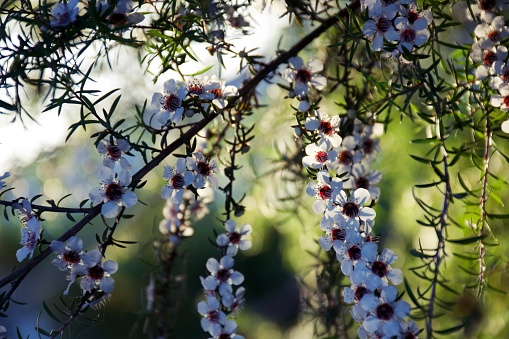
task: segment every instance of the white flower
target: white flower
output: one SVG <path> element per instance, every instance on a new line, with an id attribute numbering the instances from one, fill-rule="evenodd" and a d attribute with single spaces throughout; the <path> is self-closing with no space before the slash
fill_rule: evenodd
<path id="1" fill-rule="evenodd" d="M 473 61 L 483 63 L 477 67 L 476 72 L 476 79 L 483 80 L 491 74 L 502 74 L 505 64 L 505 60 L 508 54 L 508 50 L 507 47 L 500 45 L 491 47 L 484 49 L 480 47 L 479 43 L 474 43 L 472 46 L 472 51 L 471 56 Z"/>
<path id="2" fill-rule="evenodd" d="M 135 205 L 137 201 L 137 196 L 133 191 L 129 190 L 127 186 L 131 183 L 131 176 L 128 171 L 122 170 L 116 177 L 114 172 L 108 167 L 103 167 L 99 170 L 98 177 L 101 184 L 101 188 L 96 187 L 91 190 L 89 194 L 90 200 L 96 205 L 102 202 L 104 203 L 101 208 L 101 213 L 108 218 L 112 218 L 117 216 L 119 207 L 122 206 L 129 208 Z"/>
<path id="3" fill-rule="evenodd" d="M 315 73 L 323 71 L 323 63 L 316 59 L 310 60 L 307 66 L 304 66 L 302 58 L 295 56 L 288 60 L 289 67 L 283 71 L 282 76 L 284 79 L 294 84 L 294 91 L 297 96 L 305 96 L 308 92 L 308 86 L 312 85 L 321 91 L 325 86 L 328 80 L 323 76 Z"/>
<path id="4" fill-rule="evenodd" d="M 357 143 L 359 149 L 363 155 L 363 162 L 370 163 L 376 159 L 376 153 L 380 151 L 379 143 L 379 139 L 374 139 L 372 131 L 373 129 L 371 125 L 365 125 L 362 127 L 362 131 L 353 133 L 353 135 Z"/>
<path id="5" fill-rule="evenodd" d="M 29 254 L 31 259 L 39 238 L 40 234 L 40 222 L 35 215 L 32 210 L 30 202 L 26 199 L 22 199 L 21 203 L 14 203 L 12 208 L 18 210 L 19 218 L 23 225 L 21 232 L 22 232 L 20 244 L 24 246 L 16 252 L 17 261 L 22 262 Z"/>
<path id="6" fill-rule="evenodd" d="M 218 188 L 218 178 L 214 175 L 218 170 L 215 160 L 207 160 L 204 155 L 200 152 L 193 152 L 191 157 L 187 157 L 187 168 L 194 171 L 195 175 L 194 179 L 193 186 L 197 188 L 204 188 L 207 180 L 208 180 L 213 188 Z"/>
<path id="7" fill-rule="evenodd" d="M 400 332 L 399 320 L 409 315 L 410 311 L 410 305 L 404 301 L 395 301 L 398 293 L 394 286 L 384 286 L 381 292 L 380 299 L 374 295 L 367 295 L 361 300 L 360 305 L 371 314 L 363 321 L 363 326 L 369 334 L 378 331 L 382 326 L 383 334 L 389 337 L 397 336 Z"/>
<path id="8" fill-rule="evenodd" d="M 319 238 L 319 244 L 325 251 L 329 251 L 333 246 L 335 250 L 340 248 L 345 241 L 347 236 L 346 223 L 344 218 L 341 214 L 337 214 L 333 217 L 326 217 L 322 218 L 320 225 L 321 229 L 327 233 Z"/>
<path id="9" fill-rule="evenodd" d="M 239 248 L 243 251 L 250 249 L 252 245 L 252 243 L 248 236 L 251 233 L 252 229 L 251 225 L 247 224 L 242 225 L 240 228 L 237 228 L 234 220 L 227 220 L 225 223 L 226 234 L 223 233 L 219 235 L 216 240 L 217 244 L 222 247 L 227 247 L 227 256 L 235 256 Z"/>
<path id="10" fill-rule="evenodd" d="M 208 297 L 206 301 L 201 301 L 198 305 L 198 311 L 203 317 L 200 322 L 202 327 L 203 331 L 208 332 L 213 336 L 217 336 L 221 334 L 222 329 L 222 325 L 225 325 L 227 320 L 225 314 L 220 309 L 221 305 L 219 301 L 214 297 Z"/>
<path id="11" fill-rule="evenodd" d="M 147 110 L 145 115 L 146 123 L 150 126 L 159 129 L 164 126 L 169 122 L 176 123 L 180 122 L 182 119 L 184 108 L 181 103 L 188 93 L 188 91 L 185 84 L 176 82 L 172 78 L 164 83 L 164 94 L 160 93 L 154 93 L 151 103 L 151 109 Z"/>
<path id="12" fill-rule="evenodd" d="M 184 158 L 177 159 L 175 169 L 173 169 L 169 166 L 165 166 L 163 176 L 164 179 L 167 180 L 167 184 L 162 188 L 162 199 L 168 199 L 173 198 L 175 202 L 180 204 L 184 193 L 184 189 L 189 185 L 193 183 L 195 176 L 191 171 L 186 170 L 186 159 Z"/>
<path id="13" fill-rule="evenodd" d="M 52 261 L 52 264 L 58 267 L 61 271 L 65 271 L 72 268 L 77 265 L 81 262 L 81 257 L 83 245 L 83 241 L 75 236 L 71 236 L 65 245 L 62 241 L 54 240 L 52 241 L 50 246 L 51 250 L 57 254 L 57 258 Z"/>
<path id="14" fill-rule="evenodd" d="M 218 288 L 220 295 L 224 296 L 232 293 L 232 285 L 240 285 L 244 281 L 244 277 L 241 273 L 234 270 L 232 268 L 234 264 L 234 259 L 229 256 L 225 256 L 221 258 L 219 262 L 214 258 L 209 258 L 207 261 L 206 266 L 211 275 L 207 277 L 204 281 L 204 287 L 208 290 L 213 290 Z"/>
<path id="15" fill-rule="evenodd" d="M 306 119 L 305 126 L 308 131 L 317 131 L 322 140 L 326 140 L 328 148 L 337 147 L 341 144 L 342 140 L 341 136 L 338 133 L 340 118 L 336 115 L 329 118 L 328 114 L 320 111 L 315 111 L 317 117 L 309 117 Z"/>
<path id="16" fill-rule="evenodd" d="M 398 12 L 398 4 L 392 4 L 384 7 L 380 6 L 374 6 L 369 12 L 373 20 L 366 21 L 363 27 L 363 33 L 366 37 L 374 39 L 370 48 L 374 51 L 378 51 L 382 50 L 385 38 L 389 41 L 394 41 L 398 39 L 398 34 L 392 24 L 392 21 Z"/>
<path id="17" fill-rule="evenodd" d="M 108 260 L 103 263 L 102 262 L 103 257 L 99 250 L 93 250 L 89 252 L 81 255 L 84 265 L 75 266 L 71 272 L 71 275 L 78 276 L 84 276 L 80 283 L 80 286 L 84 291 L 93 292 L 91 291 L 98 288 L 102 291 L 108 293 L 113 291 L 114 287 L 114 280 L 109 276 L 118 270 L 118 264 L 112 260 Z"/>
<path id="18" fill-rule="evenodd" d="M 221 110 L 228 106 L 228 102 L 227 97 L 233 97 L 238 95 L 238 90 L 235 86 L 231 85 L 226 86 L 225 82 L 216 78 L 216 76 L 211 76 L 210 83 L 205 86 L 206 93 L 212 94 L 212 104 L 216 107 Z"/>
<path id="19" fill-rule="evenodd" d="M 355 164 L 352 168 L 351 175 L 348 181 L 345 182 L 343 186 L 344 189 L 354 189 L 362 188 L 367 189 L 370 194 L 370 198 L 375 201 L 380 195 L 380 188 L 374 185 L 379 183 L 382 179 L 382 175 L 380 171 L 375 170 L 368 172 L 367 168 L 362 164 Z"/>
<path id="20" fill-rule="evenodd" d="M 348 221 L 353 223 L 355 228 L 359 228 L 359 223 L 358 219 L 365 220 L 370 220 L 375 218 L 376 212 L 372 208 L 368 207 L 362 206 L 370 197 L 369 191 L 363 188 L 350 191 L 350 195 L 348 199 L 346 194 L 342 189 L 336 197 L 334 203 L 338 205 L 334 209 L 339 209 L 343 215 L 347 218 Z"/>
<path id="21" fill-rule="evenodd" d="M 399 322 L 401 331 L 400 335 L 399 333 L 397 339 L 418 338 L 418 334 L 420 333 L 420 330 L 417 324 L 411 319 L 409 319 L 407 324 L 406 322 L 402 320 Z"/>
<path id="22" fill-rule="evenodd" d="M 124 139 L 116 139 L 116 145 L 109 142 L 105 140 L 100 141 L 97 147 L 98 153 L 104 156 L 103 165 L 113 170 L 116 162 L 119 164 L 122 169 L 127 171 L 131 170 L 131 165 L 124 156 L 131 149 L 130 145 L 128 141 Z"/>
<path id="23" fill-rule="evenodd" d="M 503 16 L 496 16 L 491 23 L 482 23 L 477 25 L 474 32 L 476 36 L 479 40 L 479 45 L 482 49 L 486 49 L 499 44 L 501 40 L 508 36 L 509 32 L 505 24 Z"/>
<path id="24" fill-rule="evenodd" d="M 353 165 L 362 161 L 363 157 L 362 153 L 354 148 L 358 147 L 357 146 L 357 142 L 353 136 L 348 136 L 344 138 L 343 137 L 341 145 L 336 148 L 337 154 L 338 154 L 337 161 L 334 165 L 334 168 L 336 168 L 336 173 L 340 175 L 346 172 L 350 173 Z"/>
<path id="25" fill-rule="evenodd" d="M 503 84 L 499 89 L 500 94 L 495 94 L 491 96 L 490 100 L 490 104 L 494 107 L 496 107 L 506 111 L 509 110 L 509 84 Z"/>
<path id="26" fill-rule="evenodd" d="M 314 143 L 307 145 L 305 149 L 307 155 L 303 157 L 302 162 L 304 167 L 310 167 L 316 169 L 322 168 L 325 166 L 330 167 L 331 163 L 336 161 L 337 156 L 337 152 L 334 150 L 329 150 L 328 144 L 325 140 L 321 140 L 320 142 L 316 144 Z"/>
<path id="27" fill-rule="evenodd" d="M 338 194 L 342 187 L 342 183 L 341 179 L 337 178 L 331 178 L 329 172 L 325 170 L 317 172 L 317 183 L 313 181 L 309 182 L 306 188 L 306 193 L 310 196 L 315 196 L 317 200 L 315 202 L 313 206 L 313 211 L 317 214 L 322 214 L 329 205 L 330 208 L 333 198 Z"/>
<path id="28" fill-rule="evenodd" d="M 119 27 L 127 25 L 134 25 L 139 23 L 145 19 L 144 15 L 140 13 L 132 13 L 133 7 L 132 0 L 118 0 L 116 5 L 112 12 L 108 15 L 107 19 L 111 26 L 115 27 Z M 97 9 L 101 12 L 108 10 L 111 5 L 108 0 L 99 0 L 96 4 Z"/>
<path id="29" fill-rule="evenodd" d="M 237 329 L 237 325 L 235 321 L 236 320 L 231 319 L 227 320 L 224 326 L 221 331 L 218 335 L 214 335 L 214 337 L 208 339 L 221 339 L 225 338 L 232 339 L 244 339 L 244 337 L 236 334 L 234 333 Z"/>
<path id="30" fill-rule="evenodd" d="M 59 3 L 54 6 L 51 11 L 51 15 L 52 19 L 49 26 L 57 28 L 66 27 L 71 23 L 75 21 L 78 13 L 80 9 L 76 7 L 79 1 L 80 0 L 71 0 L 66 3 Z"/>
<path id="31" fill-rule="evenodd" d="M 391 250 L 387 248 L 383 250 L 381 255 L 378 255 L 378 248 L 377 244 L 373 242 L 368 242 L 362 249 L 362 256 L 367 262 L 367 267 L 371 270 L 373 274 L 381 278 L 381 280 L 386 282 L 388 278 L 394 285 L 398 285 L 402 283 L 403 280 L 402 275 L 402 270 L 393 268 L 390 265 L 396 261 L 397 255 Z"/>
<path id="32" fill-rule="evenodd" d="M 405 17 L 399 17 L 395 19 L 395 26 L 398 32 L 399 36 L 398 38 L 392 40 L 399 40 L 398 48 L 403 54 L 406 48 L 407 51 L 412 51 L 414 45 L 419 47 L 425 43 L 429 38 L 430 34 L 428 30 L 427 31 L 428 22 L 426 18 L 421 17 L 417 19 L 411 24 L 409 20 Z M 389 41 L 393 37 L 388 37 Z"/>

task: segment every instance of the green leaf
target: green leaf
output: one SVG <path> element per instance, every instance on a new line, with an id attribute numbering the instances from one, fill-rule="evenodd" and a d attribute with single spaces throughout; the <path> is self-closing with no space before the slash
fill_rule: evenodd
<path id="1" fill-rule="evenodd" d="M 434 333 L 441 334 L 448 334 L 456 332 L 462 329 L 466 324 L 462 323 L 462 324 L 442 330 L 434 330 Z"/>
<path id="2" fill-rule="evenodd" d="M 507 292 L 503 290 L 496 288 L 488 283 L 486 281 L 486 286 L 491 290 L 497 293 L 504 295 L 508 295 L 509 293 L 509 292 Z"/>
<path id="3" fill-rule="evenodd" d="M 55 321 L 59 323 L 64 324 L 62 321 L 57 318 L 45 302 L 43 300 L 42 305 L 43 303 L 43 307 L 47 314 Z"/>
<path id="4" fill-rule="evenodd" d="M 475 243 L 487 237 L 485 236 L 487 235 L 483 235 L 481 236 L 475 236 L 467 238 L 459 239 L 447 239 L 445 240 L 452 243 L 461 244 L 470 244 Z"/>

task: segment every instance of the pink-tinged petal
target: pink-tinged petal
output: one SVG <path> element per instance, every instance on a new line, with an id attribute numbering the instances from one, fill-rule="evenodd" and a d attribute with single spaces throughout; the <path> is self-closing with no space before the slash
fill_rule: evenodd
<path id="1" fill-rule="evenodd" d="M 366 242 L 362 247 L 361 252 L 362 258 L 368 261 L 369 262 L 373 262 L 376 258 L 378 254 L 378 246 L 376 243 L 372 242 Z"/>
<path id="2" fill-rule="evenodd" d="M 123 205 L 127 208 L 129 208 L 135 205 L 138 199 L 137 198 L 136 194 L 132 191 L 128 190 L 130 191 L 125 192 L 122 197 L 122 201 Z"/>
<path id="3" fill-rule="evenodd" d="M 214 274 L 220 270 L 220 265 L 218 261 L 214 258 L 209 258 L 206 263 L 206 267 L 211 274 Z"/>
<path id="4" fill-rule="evenodd" d="M 310 83 L 318 90 L 323 90 L 327 83 L 327 79 L 324 76 L 320 75 L 314 75 L 311 79 Z"/>
<path id="5" fill-rule="evenodd" d="M 95 266 L 101 261 L 103 257 L 99 250 L 95 249 L 91 251 L 83 254 L 82 256 L 82 260 L 85 266 L 87 267 L 91 267 Z M 76 267 L 76 272 L 82 272 L 78 269 L 83 269 L 86 273 L 85 267 L 79 266 L 80 267 Z"/>
<path id="6" fill-rule="evenodd" d="M 114 289 L 114 279 L 110 277 L 105 277 L 101 279 L 100 285 L 100 289 L 104 292 L 108 293 L 113 291 Z"/>
<path id="7" fill-rule="evenodd" d="M 225 222 L 225 228 L 227 232 L 234 232 L 236 228 L 236 223 L 235 221 L 230 219 Z"/>
<path id="8" fill-rule="evenodd" d="M 50 249 L 54 252 L 58 254 L 62 254 L 66 252 L 65 245 L 63 242 L 57 240 L 53 240 L 50 245 Z"/>
<path id="9" fill-rule="evenodd" d="M 232 284 L 235 285 L 240 285 L 244 281 L 244 277 L 243 274 L 237 271 L 234 271 L 231 276 Z"/>
<path id="10" fill-rule="evenodd" d="M 27 248 L 27 247 L 23 247 L 16 251 L 16 257 L 18 261 L 19 262 L 23 261 L 29 254 L 33 254 L 33 250 Z"/>
<path id="11" fill-rule="evenodd" d="M 228 237 L 224 234 L 221 234 L 217 236 L 216 241 L 217 245 L 222 247 L 227 246 L 229 243 L 230 242 Z"/>
<path id="12" fill-rule="evenodd" d="M 108 260 L 103 263 L 103 268 L 106 272 L 110 274 L 114 274 L 118 269 L 118 263 L 112 260 Z"/>
<path id="13" fill-rule="evenodd" d="M 116 202 L 112 201 L 107 201 L 109 202 L 104 203 L 101 208 L 101 214 L 107 218 L 113 218 L 117 216 L 119 207 Z"/>
<path id="14" fill-rule="evenodd" d="M 173 193 L 173 188 L 167 185 L 163 186 L 161 195 L 163 199 L 170 199 Z"/>
<path id="15" fill-rule="evenodd" d="M 99 189 L 98 187 L 94 187 L 89 193 L 89 197 L 91 201 L 94 205 L 97 205 L 103 202 L 105 195 L 104 190 Z"/>
<path id="16" fill-rule="evenodd" d="M 333 244 L 332 240 L 330 237 L 326 236 L 321 236 L 319 239 L 319 243 L 322 248 L 326 251 L 328 251 L 332 248 Z"/>
<path id="17" fill-rule="evenodd" d="M 292 66 L 295 69 L 302 69 L 304 65 L 302 58 L 296 56 L 288 59 L 288 64 Z"/>
<path id="18" fill-rule="evenodd" d="M 402 283 L 403 281 L 402 271 L 401 270 L 396 268 L 392 268 L 392 270 L 387 274 L 387 278 L 395 285 L 398 285 Z"/>
<path id="19" fill-rule="evenodd" d="M 234 259 L 228 256 L 225 256 L 220 259 L 220 265 L 224 267 L 225 269 L 229 269 L 233 267 L 234 265 Z"/>

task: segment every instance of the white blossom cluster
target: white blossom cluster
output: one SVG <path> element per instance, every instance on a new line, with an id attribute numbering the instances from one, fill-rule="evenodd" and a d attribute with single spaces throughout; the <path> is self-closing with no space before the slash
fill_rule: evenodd
<path id="1" fill-rule="evenodd" d="M 98 173 L 98 178 L 101 186 L 93 188 L 89 193 L 89 197 L 92 203 L 97 205 L 102 203 L 101 210 L 102 215 L 108 218 L 113 218 L 117 216 L 121 206 L 129 208 L 135 205 L 138 199 L 135 193 L 129 188 L 132 178 L 130 172 L 131 166 L 125 156 L 131 147 L 128 141 L 124 139 L 118 139 L 113 143 L 106 140 L 101 140 L 97 147 L 98 152 L 104 157 L 103 164 Z M 119 164 L 120 170 L 115 173 L 115 164 Z"/>
<path id="2" fill-rule="evenodd" d="M 397 300 L 398 292 L 394 286 L 402 282 L 402 270 L 391 267 L 398 257 L 392 250 L 385 248 L 380 254 L 372 232 L 376 211 L 366 205 L 380 197 L 380 190 L 376 185 L 381 181 L 381 173 L 376 170 L 370 171 L 369 167 L 379 150 L 378 140 L 373 136 L 372 126 L 364 125 L 356 119 L 353 134 L 342 138 L 339 134 L 340 120 L 339 116 L 330 117 L 325 113 L 316 110 L 314 115 L 307 118 L 305 124 L 306 129 L 317 137 L 317 141 L 305 147 L 306 154 L 302 161 L 304 166 L 317 170 L 316 181 L 311 181 L 306 188 L 306 193 L 317 198 L 312 208 L 316 214 L 323 215 L 319 226 L 326 233 L 319 238 L 319 244 L 326 251 L 334 250 L 341 267 L 342 273 L 350 279 L 351 285 L 344 288 L 344 302 L 354 304 L 350 312 L 355 321 L 361 323 L 357 334 L 362 338 L 399 337 L 397 338 L 414 337 L 420 332 L 417 326 L 411 319 L 408 323 L 404 319 L 409 315 L 411 307 L 406 301 Z M 336 172 L 337 176 L 330 173 Z"/>
<path id="3" fill-rule="evenodd" d="M 238 90 L 235 86 L 229 85 L 215 76 L 209 77 L 204 76 L 202 79 L 192 78 L 186 82 L 176 81 L 173 79 L 166 81 L 163 86 L 165 92 L 161 93 L 157 92 L 153 94 L 150 107 L 147 108 L 144 113 L 144 120 L 146 125 L 158 130 L 162 129 L 169 124 L 176 124 L 182 121 L 185 116 L 190 117 L 199 112 L 209 110 L 211 107 L 216 110 L 222 110 L 228 106 L 228 97 L 232 97 L 238 95 Z"/>
<path id="4" fill-rule="evenodd" d="M 213 257 L 207 260 L 206 267 L 210 274 L 206 278 L 200 277 L 204 293 L 206 300 L 199 303 L 197 307 L 198 311 L 203 317 L 201 320 L 201 325 L 203 330 L 211 335 L 213 339 L 243 339 L 244 337 L 236 334 L 237 325 L 234 319 L 238 312 L 243 307 L 245 290 L 241 285 L 244 280 L 243 274 L 233 269 L 234 263 L 233 257 L 238 253 L 238 250 L 248 250 L 251 246 L 251 240 L 248 238 L 252 230 L 251 226 L 247 223 L 238 228 L 234 220 L 227 220 L 225 223 L 225 233 L 219 234 L 216 239 L 216 243 L 224 255 L 219 261 Z"/>
<path id="5" fill-rule="evenodd" d="M 400 57 L 406 52 L 411 53 L 413 49 L 422 46 L 429 38 L 430 34 L 428 27 L 432 22 L 433 17 L 430 10 L 420 10 L 415 0 L 401 0 L 397 1 L 379 0 L 361 0 L 361 7 L 362 11 L 367 10 L 369 19 L 364 23 L 363 30 L 364 35 L 371 40 L 371 49 L 374 51 L 383 51 L 388 52 L 387 56 L 394 58 Z"/>
<path id="6" fill-rule="evenodd" d="M 109 26 L 113 28 L 117 27 L 130 26 L 137 24 L 144 20 L 145 16 L 140 13 L 133 13 L 133 5 L 132 0 L 119 0 L 114 8 L 111 10 L 111 5 L 108 0 L 98 0 L 94 9 L 98 14 L 102 15 L 108 13 L 105 19 Z M 49 25 L 53 30 L 64 29 L 72 24 L 77 20 L 80 9 L 78 6 L 80 0 L 68 0 L 70 1 L 56 3 L 52 8 L 50 14 L 51 18 Z"/>

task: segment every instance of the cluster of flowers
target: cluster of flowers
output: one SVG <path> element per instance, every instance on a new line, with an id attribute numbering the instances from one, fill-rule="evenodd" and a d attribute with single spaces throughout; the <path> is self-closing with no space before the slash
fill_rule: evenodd
<path id="1" fill-rule="evenodd" d="M 234 262 L 233 258 L 238 252 L 238 250 L 248 250 L 251 246 L 251 241 L 248 237 L 252 229 L 249 224 L 245 224 L 238 228 L 234 220 L 228 220 L 224 223 L 226 232 L 218 235 L 216 239 L 216 243 L 224 255 L 219 261 L 214 258 L 207 259 L 206 268 L 211 274 L 205 278 L 200 277 L 204 293 L 206 300 L 199 303 L 197 307 L 198 311 L 203 317 L 201 320 L 202 329 L 207 332 L 215 339 L 229 338 L 230 339 L 242 339 L 245 337 L 235 334 L 237 325 L 234 319 L 228 319 L 228 317 L 234 318 L 242 307 L 244 302 L 245 289 L 239 285 L 244 281 L 244 277 L 240 272 L 233 270 Z M 235 291 L 233 286 L 236 286 Z"/>
<path id="2" fill-rule="evenodd" d="M 344 288 L 344 301 L 354 305 L 350 312 L 356 322 L 362 323 L 358 330 L 358 335 L 362 338 L 418 335 L 419 329 L 411 319 L 408 323 L 403 319 L 410 314 L 410 306 L 407 302 L 397 299 L 398 294 L 396 288 L 388 283 L 399 285 L 402 281 L 402 271 L 391 266 L 398 257 L 394 252 L 386 248 L 379 255 L 378 246 L 372 233 L 376 212 L 365 204 L 378 198 L 381 190 L 375 185 L 382 179 L 379 171 L 367 171 L 379 151 L 378 140 L 373 137 L 372 127 L 356 121 L 352 135 L 341 138 L 339 131 L 340 120 L 338 116 L 330 117 L 324 113 L 316 111 L 314 116 L 308 117 L 305 124 L 306 129 L 317 136 L 319 140 L 306 146 L 306 155 L 302 161 L 304 166 L 317 170 L 317 181 L 311 181 L 306 188 L 306 193 L 317 198 L 312 208 L 314 212 L 323 216 L 319 225 L 326 234 L 319 238 L 319 244 L 326 251 L 333 249 L 340 264 L 342 273 L 350 278 L 351 286 Z M 330 170 L 337 172 L 338 176 L 331 177 Z"/>
<path id="3" fill-rule="evenodd" d="M 183 120 L 183 116 L 192 117 L 196 112 L 207 111 L 210 107 L 210 102 L 215 109 L 222 110 L 227 107 L 228 103 L 227 98 L 238 95 L 238 90 L 235 86 L 227 85 L 215 76 L 209 78 L 205 76 L 200 79 L 196 78 L 192 78 L 186 82 L 182 82 L 171 79 L 164 83 L 164 93 L 155 92 L 152 98 L 150 107 L 145 111 L 144 116 L 145 123 L 155 129 L 159 130 L 170 123 L 176 124 Z"/>
<path id="4" fill-rule="evenodd" d="M 57 258 L 52 261 L 52 264 L 56 266 L 62 271 L 66 272 L 66 279 L 70 281 L 67 288 L 63 294 L 67 295 L 71 286 L 77 278 L 81 277 L 80 286 L 87 301 L 82 307 L 92 306 L 98 302 L 109 297 L 114 288 L 114 280 L 110 276 L 118 270 L 118 264 L 112 260 L 107 260 L 102 263 L 103 257 L 99 250 L 95 249 L 89 252 L 83 252 L 83 241 L 75 236 L 71 236 L 65 244 L 61 241 L 53 240 L 50 245 L 51 250 L 57 254 Z"/>
<path id="5" fill-rule="evenodd" d="M 428 10 L 419 10 L 415 0 L 401 0 L 397 1 L 377 0 L 361 0 L 362 11 L 367 10 L 369 20 L 366 21 L 363 27 L 363 32 L 365 36 L 372 40 L 371 49 L 374 51 L 387 51 L 389 56 L 396 58 L 407 52 L 411 52 L 413 48 L 422 46 L 428 39 L 430 35 L 428 27 L 432 22 L 432 13 Z M 387 43 L 389 44 L 384 43 L 384 38 Z"/>
<path id="6" fill-rule="evenodd" d="M 133 7 L 132 0 L 119 0 L 113 9 L 110 1 L 106 0 L 97 0 L 95 10 L 100 13 L 109 13 L 106 18 L 111 27 L 120 27 L 128 25 L 134 25 L 139 23 L 145 19 L 144 15 L 140 13 L 133 13 Z M 53 29 L 61 29 L 67 27 L 76 21 L 80 10 L 78 6 L 79 0 L 70 0 L 66 2 L 60 2 L 54 5 L 50 13 L 51 19 L 48 25 Z"/>
<path id="7" fill-rule="evenodd" d="M 101 140 L 97 147 L 98 152 L 104 157 L 103 164 L 98 173 L 98 178 L 102 186 L 93 188 L 89 194 L 91 202 L 96 205 L 103 203 L 101 207 L 101 214 L 110 219 L 116 217 L 121 206 L 129 208 L 135 205 L 138 199 L 135 193 L 128 187 L 131 183 L 132 178 L 130 172 L 131 166 L 125 156 L 131 147 L 128 141 L 123 139 L 117 139 L 116 142 L 110 142 L 105 140 Z M 120 170 L 118 173 L 114 172 L 115 164 L 119 164 Z"/>

